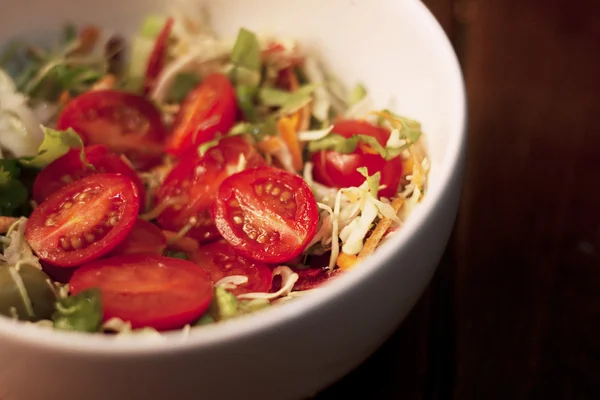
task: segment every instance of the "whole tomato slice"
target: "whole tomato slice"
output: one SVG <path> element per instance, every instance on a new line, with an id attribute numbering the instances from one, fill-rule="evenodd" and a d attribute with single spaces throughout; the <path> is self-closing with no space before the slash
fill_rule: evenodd
<path id="1" fill-rule="evenodd" d="M 44 168 L 37 176 L 33 186 L 33 198 L 39 204 L 55 192 L 70 183 L 88 176 L 98 173 L 119 173 L 131 179 L 138 189 L 140 201 L 140 208 L 143 209 L 145 200 L 145 187 L 136 172 L 119 156 L 109 151 L 108 147 L 104 145 L 93 145 L 85 147 L 84 152 L 86 160 L 92 167 L 83 163 L 79 149 L 73 149 Z"/>
<path id="2" fill-rule="evenodd" d="M 381 177 L 380 184 L 387 186 L 379 191 L 379 195 L 385 197 L 393 197 L 397 192 L 402 174 L 403 164 L 400 156 L 387 161 L 377 153 L 365 152 L 360 144 L 353 154 L 343 154 L 330 150 L 313 153 L 311 161 L 314 165 L 313 174 L 316 181 L 328 186 L 338 188 L 360 186 L 366 179 L 356 168 L 367 167 L 370 175 L 380 171 Z M 367 122 L 355 120 L 346 120 L 335 123 L 332 131 L 347 138 L 357 134 L 364 134 L 375 138 L 384 147 L 389 138 L 390 132 L 383 128 L 375 126 Z"/>
<path id="3" fill-rule="evenodd" d="M 218 191 L 217 198 L 212 208 L 212 214 L 219 232 L 235 249 L 247 257 L 269 263 L 283 262 L 292 259 L 301 253 L 316 233 L 318 221 L 318 211 L 316 201 L 309 187 L 303 179 L 294 174 L 271 167 L 263 167 L 245 170 L 224 180 Z"/>
<path id="4" fill-rule="evenodd" d="M 265 164 L 264 159 L 244 138 L 237 136 L 222 139 L 217 146 L 211 148 L 201 157 L 195 149 L 187 153 L 172 170 L 156 193 L 156 203 L 173 202 L 174 204 L 164 210 L 156 220 L 163 229 L 177 232 L 195 219 L 195 226 L 186 234 L 202 242 L 207 242 L 218 238 L 219 234 L 212 219 L 209 209 L 215 199 L 218 187 L 225 178 L 235 172 L 240 160 L 240 156 L 244 156 L 248 168 Z"/>
<path id="5" fill-rule="evenodd" d="M 132 328 L 151 327 L 161 331 L 181 328 L 197 319 L 209 308 L 213 295 L 213 287 L 211 279 L 206 271 L 189 261 L 155 255 L 139 254 L 131 254 L 106 258 L 84 266 L 76 270 L 70 281 L 70 293 L 75 294 L 90 288 L 99 288 L 101 292 L 104 321 L 115 317 L 131 323 Z"/>
<path id="6" fill-rule="evenodd" d="M 135 223 L 139 209 L 139 199 L 137 187 L 129 178 L 119 174 L 95 174 L 69 184 L 51 195 L 34 210 L 27 222 L 25 236 L 32 249 L 41 260 L 53 265 L 63 267 L 75 267 L 99 258 L 109 252 L 128 236 Z"/>
<path id="7" fill-rule="evenodd" d="M 213 282 L 216 283 L 223 278 L 229 276 L 246 276 L 249 281 L 230 291 L 235 295 L 258 292 L 268 292 L 271 286 L 272 276 L 271 270 L 266 264 L 246 258 L 233 249 L 226 241 L 222 240 L 200 247 L 192 256 L 191 260 L 206 270 L 210 275 Z"/>
<path id="8" fill-rule="evenodd" d="M 157 78 L 163 69 L 169 40 L 174 22 L 174 18 L 169 17 L 158 36 L 148 61 L 144 87 L 144 94 L 146 95 L 151 91 L 155 84 Z"/>
<path id="9" fill-rule="evenodd" d="M 112 255 L 123 254 L 156 254 L 161 255 L 167 247 L 167 240 L 165 235 L 162 230 L 155 225 L 147 221 L 140 219 L 138 219 L 129 235 L 111 252 Z"/>
<path id="10" fill-rule="evenodd" d="M 114 152 L 126 155 L 137 169 L 146 169 L 159 163 L 163 155 L 163 143 L 166 133 L 160 114 L 154 105 L 143 97 L 135 94 L 114 90 L 99 90 L 84 93 L 71 100 L 63 109 L 58 119 L 57 129 L 62 130 L 73 128 L 81 137 L 85 144 L 105 144 Z"/>
<path id="11" fill-rule="evenodd" d="M 237 110 L 237 105 L 235 91 L 227 77 L 222 74 L 215 73 L 207 77 L 191 92 L 186 97 L 174 121 L 171 133 L 167 141 L 166 151 L 180 157 L 191 148 L 214 139 L 217 133 L 225 134 L 234 126 Z"/>

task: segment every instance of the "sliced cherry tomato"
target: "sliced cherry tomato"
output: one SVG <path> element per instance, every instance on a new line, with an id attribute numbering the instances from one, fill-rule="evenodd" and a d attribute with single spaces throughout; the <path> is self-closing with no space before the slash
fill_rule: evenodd
<path id="1" fill-rule="evenodd" d="M 271 167 L 263 167 L 247 170 L 233 175 L 223 181 L 218 191 L 217 198 L 212 208 L 212 214 L 219 232 L 234 248 L 247 257 L 269 263 L 283 262 L 292 259 L 301 253 L 316 233 L 318 221 L 318 211 L 315 199 L 309 187 L 303 179 L 294 174 Z"/>
<path id="2" fill-rule="evenodd" d="M 121 254 L 155 254 L 162 255 L 167 245 L 167 240 L 165 235 L 162 230 L 155 225 L 147 221 L 140 219 L 138 219 L 129 235 L 110 253 L 114 255 Z"/>
<path id="3" fill-rule="evenodd" d="M 265 164 L 263 157 L 244 138 L 237 136 L 222 139 L 217 146 L 209 149 L 202 158 L 195 149 L 182 158 L 169 174 L 156 194 L 156 203 L 172 202 L 176 203 L 161 213 L 157 220 L 162 229 L 178 232 L 195 218 L 196 222 L 194 227 L 188 232 L 188 236 L 192 237 L 202 242 L 207 242 L 218 238 L 219 234 L 210 215 L 209 208 L 214 201 L 218 187 L 225 178 L 235 172 L 242 154 L 245 158 L 247 168 Z"/>
<path id="4" fill-rule="evenodd" d="M 200 247 L 192 256 L 191 260 L 208 271 L 214 283 L 216 283 L 223 278 L 229 276 L 246 276 L 249 281 L 230 291 L 235 295 L 258 292 L 268 292 L 271 286 L 272 276 L 271 270 L 266 264 L 246 258 L 240 254 L 224 240 L 222 240 Z"/>
<path id="5" fill-rule="evenodd" d="M 397 192 L 403 169 L 402 158 L 399 156 L 387 161 L 378 154 L 367 152 L 359 145 L 353 154 L 343 154 L 333 151 L 320 151 L 313 154 L 312 159 L 314 166 L 314 180 L 328 186 L 338 188 L 360 186 L 366 179 L 356 168 L 367 167 L 369 174 L 380 172 L 381 176 L 380 184 L 387 186 L 379 191 L 379 195 L 385 197 L 393 197 Z M 335 123 L 332 132 L 348 138 L 358 134 L 368 135 L 375 138 L 384 147 L 391 133 L 387 130 L 373 125 L 367 122 L 355 120 L 346 120 Z"/>
<path id="6" fill-rule="evenodd" d="M 140 208 L 144 209 L 145 195 L 145 187 L 135 171 L 124 161 L 117 155 L 110 152 L 108 148 L 104 145 L 94 145 L 85 147 L 84 152 L 86 161 L 94 167 L 82 163 L 80 149 L 73 149 L 44 168 L 37 176 L 33 186 L 33 198 L 39 204 L 55 192 L 61 188 L 72 182 L 97 173 L 119 173 L 131 179 L 138 189 L 140 200 Z"/>
<path id="7" fill-rule="evenodd" d="M 113 90 L 100 90 L 87 92 L 73 99 L 65 106 L 60 115 L 57 124 L 57 129 L 64 130 L 72 127 L 81 137 L 86 144 L 105 144 L 114 152 L 126 155 L 137 169 L 146 169 L 157 164 L 162 159 L 163 151 L 163 142 L 166 132 L 159 112 L 153 104 L 143 97 L 135 94 Z"/>
<path id="8" fill-rule="evenodd" d="M 75 267 L 96 259 L 108 253 L 122 241 L 131 231 L 135 223 L 139 209 L 139 199 L 137 187 L 129 178 L 119 174 L 96 174 L 84 178 L 66 186 L 51 195 L 35 209 L 28 220 L 25 232 L 26 239 L 39 258 L 50 264 L 62 267 Z"/>
<path id="9" fill-rule="evenodd" d="M 235 92 L 233 87 L 227 77 L 222 74 L 215 73 L 205 78 L 185 99 L 174 121 L 172 131 L 167 141 L 166 151 L 180 157 L 192 147 L 213 140 L 217 133 L 226 134 L 233 126 L 235 122 L 237 107 Z"/>
<path id="10" fill-rule="evenodd" d="M 155 255 L 139 254 L 131 254 L 102 259 L 77 269 L 70 281 L 70 293 L 75 294 L 90 288 L 99 288 L 102 295 L 103 319 L 118 318 L 131 323 L 132 328 L 151 327 L 161 331 L 181 328 L 197 319 L 209 308 L 213 295 L 213 286 L 209 274 L 203 269 L 189 261 Z"/>
<path id="11" fill-rule="evenodd" d="M 151 91 L 155 84 L 157 78 L 161 72 L 164 66 L 165 58 L 169 40 L 174 22 L 174 18 L 169 17 L 158 36 L 151 54 L 148 61 L 144 87 L 144 94 L 146 95 Z"/>

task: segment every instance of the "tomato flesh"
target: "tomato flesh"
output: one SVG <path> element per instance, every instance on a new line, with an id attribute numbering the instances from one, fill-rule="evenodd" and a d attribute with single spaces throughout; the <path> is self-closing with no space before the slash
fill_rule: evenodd
<path id="1" fill-rule="evenodd" d="M 140 208 L 144 209 L 145 197 L 145 187 L 135 171 L 124 161 L 117 155 L 109 151 L 108 147 L 104 145 L 93 145 L 85 147 L 84 152 L 86 160 L 92 167 L 82 162 L 79 149 L 72 149 L 66 154 L 45 167 L 37 176 L 33 186 L 33 198 L 39 204 L 47 198 L 53 193 L 72 182 L 97 173 L 119 173 L 131 179 L 138 189 L 140 201 Z"/>
<path id="2" fill-rule="evenodd" d="M 160 331 L 178 329 L 196 320 L 209 308 L 213 295 L 213 287 L 209 274 L 203 269 L 189 261 L 155 255 L 141 254 L 130 254 L 117 256 L 100 260 L 77 269 L 70 281 L 70 293 L 75 294 L 90 288 L 99 288 L 101 292 L 104 322 L 115 317 L 131 323 L 132 328 L 151 327 Z"/>
<path id="3" fill-rule="evenodd" d="M 214 139 L 217 133 L 225 134 L 234 126 L 237 110 L 237 105 L 235 91 L 227 77 L 222 74 L 215 73 L 207 77 L 185 98 L 175 119 L 171 133 L 167 141 L 166 151 L 180 157 L 191 148 Z"/>
<path id="4" fill-rule="evenodd" d="M 272 273 L 270 269 L 266 264 L 249 259 L 240 254 L 224 240 L 222 240 L 200 247 L 192 256 L 191 260 L 206 270 L 210 275 L 214 283 L 216 283 L 223 278 L 229 276 L 247 276 L 248 282 L 237 286 L 237 288 L 230 291 L 235 295 L 247 293 L 262 292 L 267 292 L 271 286 L 272 277 Z"/>
<path id="5" fill-rule="evenodd" d="M 51 195 L 34 210 L 27 222 L 25 237 L 33 250 L 39 258 L 50 264 L 61 267 L 75 267 L 94 260 L 108 253 L 122 241 L 133 229 L 139 209 L 139 199 L 137 187 L 129 178 L 118 174 L 94 174 L 63 187 Z"/>
<path id="6" fill-rule="evenodd" d="M 163 155 L 163 142 L 166 132 L 159 112 L 151 102 L 143 97 L 135 94 L 114 90 L 99 90 L 87 92 L 71 100 L 63 109 L 58 119 L 57 129 L 62 130 L 73 128 L 81 137 L 85 144 L 105 144 L 114 152 L 126 155 L 137 169 L 147 169 L 159 163 Z"/>
<path id="7" fill-rule="evenodd" d="M 167 240 L 165 235 L 162 230 L 155 225 L 147 221 L 140 219 L 138 219 L 129 235 L 112 251 L 112 255 L 123 254 L 162 254 L 166 248 L 167 244 Z"/>
<path id="8" fill-rule="evenodd" d="M 216 200 L 212 208 L 212 214 L 219 232 L 235 249 L 247 257 L 269 263 L 283 262 L 292 259 L 301 253 L 316 233 L 318 221 L 318 211 L 315 199 L 306 182 L 297 175 L 271 167 L 262 167 L 246 170 L 235 174 L 224 180 L 219 189 Z"/>
<path id="9" fill-rule="evenodd" d="M 311 159 L 314 166 L 313 173 L 316 181 L 328 186 L 336 188 L 353 187 L 359 186 L 365 181 L 365 177 L 356 168 L 367 167 L 370 175 L 380 172 L 381 176 L 380 184 L 386 187 L 379 190 L 379 195 L 385 197 L 393 197 L 397 192 L 402 175 L 403 165 L 401 155 L 390 160 L 386 160 L 378 154 L 366 153 L 359 145 L 354 153 L 342 154 L 331 150 L 314 152 Z M 360 133 L 376 138 L 379 143 L 384 147 L 391 133 L 383 128 L 375 126 L 367 122 L 350 120 L 346 120 L 335 123 L 332 132 L 348 138 Z"/>
<path id="10" fill-rule="evenodd" d="M 157 78 L 161 72 L 164 66 L 165 58 L 169 40 L 174 23 L 174 18 L 169 17 L 158 36 L 151 54 L 148 61 L 144 87 L 144 94 L 146 95 L 151 91 L 155 84 Z"/>
<path id="11" fill-rule="evenodd" d="M 243 137 L 235 136 L 222 139 L 217 146 L 210 148 L 201 158 L 195 150 L 190 152 L 173 168 L 156 194 L 156 204 L 173 201 L 175 204 L 165 209 L 156 220 L 163 229 L 177 232 L 192 221 L 197 221 L 187 235 L 201 242 L 208 242 L 220 237 L 210 214 L 209 208 L 214 201 L 218 187 L 225 178 L 234 172 L 243 154 L 248 168 L 265 164 L 264 159 Z"/>

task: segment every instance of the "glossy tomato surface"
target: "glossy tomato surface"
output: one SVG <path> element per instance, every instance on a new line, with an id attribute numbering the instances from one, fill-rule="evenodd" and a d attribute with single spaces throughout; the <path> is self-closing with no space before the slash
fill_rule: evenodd
<path id="1" fill-rule="evenodd" d="M 401 156 L 399 156 L 387 161 L 377 153 L 366 151 L 359 145 L 354 153 L 346 154 L 339 153 L 331 150 L 314 152 L 311 159 L 314 166 L 313 172 L 315 180 L 325 185 L 336 188 L 360 186 L 366 179 L 357 169 L 366 166 L 370 175 L 380 172 L 381 176 L 380 185 L 385 185 L 385 188 L 379 190 L 379 195 L 385 197 L 393 197 L 397 192 L 402 175 L 403 165 Z M 375 138 L 382 146 L 386 145 L 390 132 L 383 128 L 375 126 L 367 122 L 355 120 L 344 120 L 334 124 L 332 132 L 348 138 L 358 134 L 368 135 Z"/>
<path id="2" fill-rule="evenodd" d="M 124 240 L 133 228 L 139 209 L 138 191 L 134 183 L 127 177 L 117 174 L 94 174 L 66 186 L 51 195 L 33 211 L 27 222 L 25 233 L 28 243 L 39 258 L 50 264 L 63 267 L 71 267 L 78 266 L 96 259 L 106 254 Z"/>
<path id="3" fill-rule="evenodd" d="M 234 126 L 237 110 L 235 91 L 227 77 L 222 74 L 215 73 L 207 77 L 191 92 L 187 96 L 182 104 L 173 124 L 172 130 L 167 142 L 167 151 L 177 156 L 181 156 L 193 147 L 214 139 L 217 133 L 225 134 Z"/>
<path id="4" fill-rule="evenodd" d="M 115 317 L 131 323 L 132 328 L 151 327 L 161 331 L 181 328 L 197 319 L 209 308 L 213 295 L 213 285 L 207 272 L 195 264 L 189 261 L 155 255 L 139 254 L 130 254 L 103 259 L 77 269 L 70 280 L 70 292 L 75 294 L 90 288 L 99 288 L 101 292 L 104 321 Z"/>
<path id="5" fill-rule="evenodd" d="M 271 269 L 265 264 L 240 255 L 227 241 L 221 240 L 210 244 L 202 246 L 193 254 L 191 260 L 206 270 L 210 275 L 214 283 L 216 283 L 223 278 L 229 276 L 244 276 L 248 278 L 248 282 L 240 285 L 230 291 L 235 295 L 239 295 L 245 293 L 268 292 L 271 286 L 272 276 Z"/>
<path id="6" fill-rule="evenodd" d="M 236 172 L 242 155 L 246 161 L 246 167 L 250 168 L 265 163 L 261 155 L 241 135 L 222 139 L 217 146 L 210 149 L 202 157 L 195 151 L 188 152 L 171 171 L 156 194 L 156 203 L 170 202 L 174 203 L 159 215 L 157 221 L 163 229 L 177 232 L 192 221 L 196 221 L 187 235 L 203 242 L 213 241 L 220 236 L 211 217 L 209 208 L 215 200 L 218 187 L 225 178 Z"/>
<path id="7" fill-rule="evenodd" d="M 140 208 L 143 209 L 145 200 L 145 187 L 136 172 L 124 161 L 117 155 L 109 150 L 107 146 L 103 145 L 92 145 L 84 148 L 84 152 L 86 163 L 81 160 L 81 151 L 78 149 L 73 149 L 44 168 L 37 176 L 33 186 L 33 198 L 39 204 L 47 198 L 53 193 L 65 186 L 84 177 L 99 173 L 119 173 L 131 179 L 138 189 L 140 201 Z"/>
<path id="8" fill-rule="evenodd" d="M 129 235 L 110 253 L 114 255 L 121 254 L 162 254 L 166 248 L 167 244 L 167 240 L 165 235 L 162 230 L 155 225 L 142 219 L 138 219 Z"/>
<path id="9" fill-rule="evenodd" d="M 314 196 L 305 181 L 297 175 L 271 167 L 261 167 L 247 170 L 231 176 L 221 183 L 212 211 L 214 220 L 221 235 L 237 250 L 247 257 L 269 263 L 283 262 L 292 259 L 301 253 L 316 233 L 318 222 L 318 210 Z"/>
<path id="10" fill-rule="evenodd" d="M 115 90 L 99 90 L 84 93 L 73 99 L 65 106 L 60 115 L 57 124 L 57 129 L 64 130 L 72 127 L 82 138 L 85 144 L 105 144 L 114 152 L 126 155 L 137 169 L 146 169 L 160 162 L 163 155 L 163 143 L 166 133 L 159 111 L 150 101 L 139 95 Z"/>

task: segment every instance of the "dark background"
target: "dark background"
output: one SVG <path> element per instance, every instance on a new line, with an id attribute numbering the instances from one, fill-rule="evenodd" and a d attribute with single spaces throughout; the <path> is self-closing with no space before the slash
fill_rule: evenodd
<path id="1" fill-rule="evenodd" d="M 600 399 L 600 1 L 534 0 L 424 0 L 451 38 L 464 68 L 469 101 L 468 165 L 461 206 L 454 233 L 435 278 L 415 309 L 397 332 L 373 357 L 350 375 L 318 396 L 318 400 L 359 397 L 376 399 Z"/>

